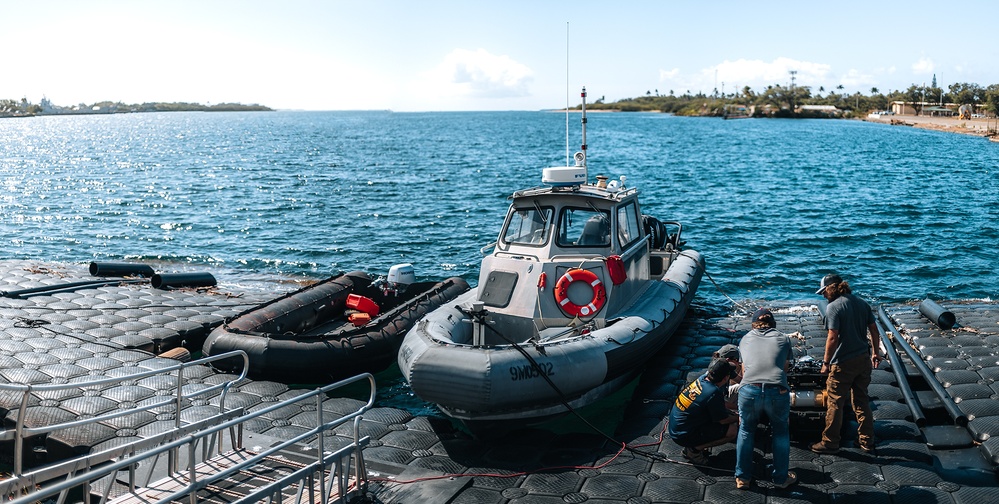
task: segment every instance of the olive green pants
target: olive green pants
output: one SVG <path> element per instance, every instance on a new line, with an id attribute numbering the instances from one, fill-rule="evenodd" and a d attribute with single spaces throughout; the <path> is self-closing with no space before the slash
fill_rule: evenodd
<path id="1" fill-rule="evenodd" d="M 822 433 L 822 443 L 828 447 L 840 447 L 844 408 L 848 397 L 852 397 L 852 408 L 859 424 L 858 433 L 858 441 L 864 446 L 873 446 L 874 422 L 868 392 L 868 387 L 871 381 L 872 369 L 870 354 L 863 354 L 846 361 L 831 365 L 826 384 L 826 410 L 825 427 Z"/>

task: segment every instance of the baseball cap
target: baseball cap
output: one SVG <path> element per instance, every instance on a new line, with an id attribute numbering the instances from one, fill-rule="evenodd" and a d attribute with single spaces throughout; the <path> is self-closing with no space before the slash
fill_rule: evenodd
<path id="1" fill-rule="evenodd" d="M 820 288 L 816 292 L 816 294 L 822 294 L 826 288 L 830 285 L 840 283 L 843 281 L 839 275 L 831 273 L 822 278 L 820 284 Z"/>
<path id="2" fill-rule="evenodd" d="M 716 353 L 718 357 L 726 359 L 739 359 L 739 349 L 736 345 L 732 344 L 726 344 L 720 347 Z"/>
<path id="3" fill-rule="evenodd" d="M 760 308 L 752 315 L 752 322 L 763 321 L 775 321 L 772 313 L 769 309 L 765 308 Z"/>
<path id="4" fill-rule="evenodd" d="M 715 382 L 726 377 L 731 377 L 735 374 L 736 368 L 725 359 L 718 358 L 720 359 L 714 359 L 710 364 L 707 371 L 707 377 L 709 381 Z"/>

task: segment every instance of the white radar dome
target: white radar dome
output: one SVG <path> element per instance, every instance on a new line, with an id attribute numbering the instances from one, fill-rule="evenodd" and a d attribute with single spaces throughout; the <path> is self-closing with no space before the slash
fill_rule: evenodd
<path id="1" fill-rule="evenodd" d="M 559 187 L 564 186 L 579 185 L 586 182 L 586 171 L 585 167 L 553 167 L 543 169 L 542 183 L 548 185 Z"/>

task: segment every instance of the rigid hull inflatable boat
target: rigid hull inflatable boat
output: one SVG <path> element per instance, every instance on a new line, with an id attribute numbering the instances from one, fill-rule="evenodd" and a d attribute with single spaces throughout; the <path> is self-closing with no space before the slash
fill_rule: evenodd
<path id="1" fill-rule="evenodd" d="M 210 356 L 241 349 L 249 355 L 249 377 L 286 383 L 323 384 L 364 372 L 378 372 L 392 363 L 404 335 L 420 317 L 454 299 L 469 288 L 466 281 L 456 276 L 440 282 L 412 282 L 412 265 L 397 265 L 389 272 L 389 279 L 374 280 L 365 272 L 354 272 L 332 277 L 252 308 L 227 320 L 209 335 L 203 346 L 203 355 Z M 223 371 L 240 372 L 242 360 L 221 360 L 214 364 Z"/>
<path id="2" fill-rule="evenodd" d="M 681 321 L 695 293 L 704 270 L 703 258 L 697 251 L 681 250 L 680 223 L 662 222 L 641 213 L 637 189 L 624 187 L 624 178 L 607 183 L 607 178 L 598 176 L 595 184 L 588 183 L 585 162 L 585 108 L 582 152 L 576 154 L 576 167 L 544 169 L 543 187 L 515 192 L 494 251 L 482 261 L 477 288 L 427 315 L 406 335 L 398 355 L 399 368 L 415 393 L 475 430 L 513 421 L 532 423 L 559 415 L 613 393 L 638 375 L 646 361 L 664 345 Z"/>

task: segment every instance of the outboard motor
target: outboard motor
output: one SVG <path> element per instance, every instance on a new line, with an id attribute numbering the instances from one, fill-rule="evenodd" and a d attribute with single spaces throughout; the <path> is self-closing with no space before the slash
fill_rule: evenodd
<path id="1" fill-rule="evenodd" d="M 386 279 L 380 279 L 377 283 L 382 289 L 383 294 L 387 296 L 391 295 L 393 296 L 405 291 L 409 285 L 415 283 L 415 271 L 411 263 L 407 263 L 394 265 L 390 268 Z"/>

